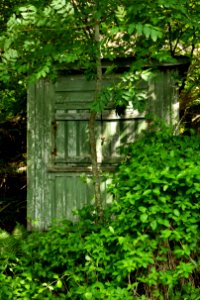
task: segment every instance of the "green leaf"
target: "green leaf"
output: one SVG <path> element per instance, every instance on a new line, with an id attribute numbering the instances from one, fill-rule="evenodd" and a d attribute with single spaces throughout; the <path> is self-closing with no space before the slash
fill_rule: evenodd
<path id="1" fill-rule="evenodd" d="M 150 189 L 146 189 L 143 193 L 144 196 L 146 196 L 152 193 L 152 190 Z"/>
<path id="2" fill-rule="evenodd" d="M 124 242 L 125 241 L 125 237 L 121 236 L 119 236 L 118 239 L 120 245 L 122 245 Z"/>
<path id="3" fill-rule="evenodd" d="M 144 212 L 146 212 L 147 208 L 143 206 L 141 206 L 137 209 L 139 209 L 139 211 Z"/>
<path id="4" fill-rule="evenodd" d="M 151 34 L 151 30 L 148 25 L 149 24 L 145 24 L 143 28 L 143 32 L 146 38 L 148 39 L 149 38 Z"/>
<path id="5" fill-rule="evenodd" d="M 87 300 L 92 300 L 93 298 L 93 294 L 90 292 L 86 292 L 84 295 L 86 299 Z"/>
<path id="6" fill-rule="evenodd" d="M 158 221 L 154 220 L 150 223 L 151 228 L 154 230 L 156 230 L 157 226 L 157 222 Z"/>
<path id="7" fill-rule="evenodd" d="M 117 7 L 116 15 L 119 20 L 119 21 L 123 22 L 126 16 L 126 11 L 124 6 L 121 5 Z"/>
<path id="8" fill-rule="evenodd" d="M 178 209 L 174 209 L 173 211 L 175 216 L 179 217 L 180 215 L 180 213 Z"/>
<path id="9" fill-rule="evenodd" d="M 111 226 L 109 226 L 109 228 L 110 232 L 114 234 L 115 232 L 113 227 Z"/>
<path id="10" fill-rule="evenodd" d="M 153 188 L 153 193 L 157 195 L 160 195 L 160 191 L 159 187 L 154 189 Z"/>
<path id="11" fill-rule="evenodd" d="M 51 2 L 51 6 L 56 10 L 59 10 L 63 8 L 66 4 L 66 0 L 54 0 Z"/>
<path id="12" fill-rule="evenodd" d="M 137 33 L 141 35 L 143 31 L 143 25 L 141 23 L 137 23 L 135 26 L 135 27 L 137 31 Z"/>
<path id="13" fill-rule="evenodd" d="M 135 24 L 133 23 L 129 25 L 128 29 L 128 33 L 131 34 L 135 31 Z"/>
<path id="14" fill-rule="evenodd" d="M 63 285 L 61 280 L 59 280 L 61 279 L 57 280 L 56 287 L 58 288 L 62 288 Z"/>
<path id="15" fill-rule="evenodd" d="M 35 6 L 31 5 L 27 5 L 27 6 L 22 7 L 24 6 L 22 6 L 17 9 L 21 12 L 28 12 L 26 11 L 32 12 L 36 12 L 37 10 Z"/>
<path id="16" fill-rule="evenodd" d="M 91 261 L 91 257 L 88 255 L 86 255 L 85 258 L 87 261 Z"/>
<path id="17" fill-rule="evenodd" d="M 149 70 L 145 70 L 147 71 L 143 71 L 141 74 L 141 78 L 145 81 L 149 81 L 152 76 L 152 72 Z"/>
<path id="18" fill-rule="evenodd" d="M 144 215 L 143 213 L 140 217 L 141 222 L 145 223 L 147 221 L 148 217 L 148 215 L 144 213 Z"/>
<path id="19" fill-rule="evenodd" d="M 163 187 L 163 191 L 166 191 L 167 190 L 169 186 L 168 185 L 164 185 Z"/>
<path id="20" fill-rule="evenodd" d="M 162 237 L 165 239 L 169 238 L 172 232 L 170 231 L 172 230 L 167 229 L 165 231 L 164 229 L 161 233 Z"/>
<path id="21" fill-rule="evenodd" d="M 167 227 L 171 226 L 170 225 L 169 220 L 167 219 L 162 219 L 160 217 L 157 221 L 158 223 Z"/>

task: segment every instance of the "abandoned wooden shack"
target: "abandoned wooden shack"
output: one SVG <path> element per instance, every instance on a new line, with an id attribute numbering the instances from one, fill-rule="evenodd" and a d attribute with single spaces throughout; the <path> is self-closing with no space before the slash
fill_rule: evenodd
<path id="1" fill-rule="evenodd" d="M 92 201 L 93 197 L 93 187 L 91 181 L 91 170 L 90 153 L 88 137 L 88 124 L 90 105 L 94 98 L 95 80 L 87 81 L 82 73 L 73 71 L 59 77 L 55 83 L 44 79 L 31 86 L 28 92 L 28 179 L 27 212 L 28 230 L 45 229 L 55 221 L 66 219 L 74 220 L 73 211 Z M 111 106 L 106 109 L 102 114 L 98 114 L 96 122 L 98 161 L 104 171 L 108 170 L 119 162 L 120 158 L 119 146 L 134 141 L 137 135 L 148 126 L 145 117 L 145 113 L 141 113 L 130 106 L 122 116 L 118 116 Z M 147 84 L 149 109 L 156 116 L 164 120 L 169 124 L 177 123 L 179 117 L 177 77 L 177 73 L 185 67 L 185 63 L 179 62 L 175 64 L 164 64 L 158 67 L 157 76 Z M 103 81 L 104 85 L 112 84 L 120 74 L 116 74 L 112 76 L 104 76 Z M 102 188 L 106 196 L 106 182 L 102 182 Z M 119 68 L 118 73 L 122 72 Z"/>

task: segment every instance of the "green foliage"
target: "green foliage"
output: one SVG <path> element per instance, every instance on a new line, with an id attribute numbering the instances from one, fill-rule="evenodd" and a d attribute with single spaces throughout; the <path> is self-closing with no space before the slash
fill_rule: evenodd
<path id="1" fill-rule="evenodd" d="M 199 82 L 200 76 L 200 72 L 199 68 L 200 60 L 198 56 L 193 58 L 191 65 L 189 69 L 187 79 L 185 82 L 185 86 L 180 95 L 180 99 L 181 121 L 181 131 L 183 132 L 188 130 L 188 128 L 192 128 L 198 131 L 199 125 L 199 120 L 200 122 L 199 115 L 200 93 Z"/>
<path id="2" fill-rule="evenodd" d="M 18 78 L 14 77 L 13 76 L 11 84 L 10 82 L 6 84 L 0 83 L 0 122 L 7 121 L 5 120 L 11 119 L 15 116 L 20 115 L 18 114 L 25 115 L 26 113 L 26 91 L 24 83 L 22 81 L 18 81 Z"/>
<path id="3" fill-rule="evenodd" d="M 12 90 L 4 90 L 0 91 L 0 100 L 1 98 L 0 105 L 0 109 L 1 115 L 0 115 L 2 119 L 6 119 L 12 116 L 12 109 L 14 105 L 16 102 L 16 100 L 14 96 L 14 91 Z"/>
<path id="4" fill-rule="evenodd" d="M 102 112 L 105 108 L 107 106 L 112 102 L 116 108 L 123 107 L 131 106 L 141 112 L 145 110 L 148 98 L 148 92 L 145 88 L 146 83 L 152 78 L 153 78 L 153 74 L 150 69 L 142 70 L 142 64 L 138 63 L 137 66 L 132 66 L 130 71 L 124 73 L 115 80 L 114 78 L 112 85 L 111 83 L 108 87 L 103 88 L 100 94 L 91 105 L 91 110 L 98 112 Z"/>
<path id="5" fill-rule="evenodd" d="M 149 292 L 152 296 L 155 292 L 166 297 L 169 292 L 171 299 L 178 299 L 176 295 L 176 290 L 184 292 L 185 286 L 189 285 L 193 283 L 192 274 L 195 274 L 198 264 L 199 232 L 199 194 L 200 190 L 199 177 L 200 164 L 199 163 L 200 154 L 199 150 L 199 137 L 174 137 L 158 132 L 157 134 L 151 133 L 145 138 L 140 140 L 125 151 L 127 158 L 124 163 L 120 166 L 113 183 L 112 190 L 117 200 L 112 209 L 115 218 L 113 227 L 117 235 L 121 236 L 120 242 L 125 246 L 124 250 L 132 246 L 137 245 L 132 252 L 133 256 L 130 261 L 122 260 L 120 266 L 127 275 L 131 271 L 143 268 L 143 274 L 138 276 L 138 284 L 142 283 L 151 290 Z M 123 221 L 123 226 L 118 225 L 120 220 Z M 125 251 L 130 255 L 129 249 Z"/>
<path id="6" fill-rule="evenodd" d="M 23 115 L 26 111 L 26 93 L 24 85 L 20 79 L 16 77 L 16 72 L 9 71 L 10 77 L 12 81 L 5 83 L 0 82 L 0 122 L 4 121 L 22 113 Z M 0 36 L 2 36 L 7 28 L 7 23 L 9 19 L 13 14 L 16 10 L 18 6 L 22 5 L 28 1 L 22 0 L 2 0 L 0 4 Z M 1 63 L 1 71 L 6 67 Z M 2 63 L 2 51 L 0 56 L 0 60 Z M 14 55 L 14 51 L 11 50 L 12 55 Z"/>
<path id="7" fill-rule="evenodd" d="M 80 221 L 73 224 L 67 221 L 53 227 L 47 232 L 37 232 L 29 234 L 22 242 L 20 252 L 13 257 L 8 259 L 6 267 L 1 271 L 0 290 L 1 299 L 71 299 L 75 300 L 106 299 L 112 300 L 117 299 L 176 299 L 199 299 L 199 291 L 198 286 L 200 273 L 199 266 L 199 219 L 200 167 L 199 136 L 181 137 L 172 136 L 165 132 L 154 133 L 153 128 L 150 133 L 125 149 L 125 159 L 114 175 L 110 189 L 115 199 L 113 203 L 105 209 L 102 223 L 97 222 L 98 217 L 94 206 L 87 207 L 78 212 Z"/>
<path id="8" fill-rule="evenodd" d="M 92 105 L 92 111 L 101 112 L 108 103 L 111 94 L 116 106 L 126 106 L 128 101 L 132 102 L 134 107 L 142 111 L 145 107 L 145 101 L 147 97 L 142 89 L 138 89 L 138 80 L 132 77 L 138 77 L 138 73 L 145 67 L 160 62 L 173 62 L 176 55 L 188 55 L 192 56 L 199 43 L 199 19 L 200 1 L 172 0 L 167 2 L 162 0 L 150 1 L 134 1 L 134 3 L 125 0 L 121 1 L 84 1 L 62 0 L 58 1 L 50 0 L 39 1 L 35 0 L 26 1 L 20 0 L 13 1 L 9 0 L 13 5 L 8 5 L 4 0 L 0 8 L 0 13 L 3 17 L 2 30 L 0 37 L 0 48 L 2 49 L 0 59 L 0 77 L 2 81 L 13 81 L 13 74 L 23 75 L 30 80 L 34 81 L 47 76 L 54 79 L 59 69 L 70 69 L 75 66 L 80 69 L 85 69 L 85 73 L 89 79 L 96 77 L 96 71 L 97 67 L 96 58 L 98 56 L 112 60 L 119 57 L 134 57 L 134 66 L 131 66 L 130 75 L 124 74 L 122 83 L 107 91 L 103 91 Z M 10 104 L 19 99 L 12 96 L 12 90 L 2 91 L 3 99 L 0 105 L 6 107 L 6 112 L 10 113 Z M 97 23 L 100 30 L 100 43 L 95 43 L 95 27 Z M 12 11 L 7 9 L 12 6 Z"/>
<path id="9" fill-rule="evenodd" d="M 150 1 L 134 1 L 134 3 L 125 0 L 121 1 L 98 1 L 48 0 L 39 1 L 35 0 L 26 1 L 20 0 L 12 1 L 3 1 L 0 7 L 0 16 L 2 16 L 2 32 L 0 36 L 0 48 L 2 49 L 0 57 L 0 77 L 2 81 L 13 81 L 13 74 L 23 75 L 30 80 L 34 81 L 47 76 L 54 79 L 57 75 L 57 71 L 61 69 L 70 69 L 75 66 L 80 69 L 84 68 L 88 78 L 96 77 L 96 56 L 112 60 L 119 57 L 134 57 L 134 67 L 129 71 L 137 77 L 136 73 L 147 65 L 151 65 L 157 62 L 173 62 L 176 55 L 188 55 L 192 56 L 199 43 L 199 33 L 200 29 L 199 20 L 200 1 L 172 0 L 167 2 L 162 0 Z M 111 92 L 116 106 L 126 106 L 128 101 L 132 101 L 134 107 L 140 110 L 144 110 L 146 96 L 143 90 L 138 91 L 137 80 L 130 77 L 125 80 L 110 91 L 105 91 L 97 97 L 96 101 L 92 106 L 93 111 L 101 112 L 107 104 Z M 12 100 L 19 100 L 12 97 L 12 90 L 2 91 L 3 97 L 2 105 L 10 112 Z M 97 23 L 100 29 L 100 43 L 95 43 L 95 27 Z M 7 9 L 12 6 L 12 10 Z"/>
<path id="10" fill-rule="evenodd" d="M 181 54 L 193 54 L 195 48 L 199 42 L 199 26 L 198 17 L 200 9 L 200 1 L 190 1 L 182 0 L 178 2 L 174 0 L 166 2 L 161 0 L 140 2 L 136 1 L 132 2 L 128 1 L 97 1 L 89 2 L 80 0 L 40 1 L 33 0 L 28 2 L 19 1 L 17 10 L 15 14 L 10 14 L 10 18 L 6 17 L 5 22 L 9 19 L 6 32 L 1 35 L 2 59 L 1 68 L 1 78 L 5 80 L 9 78 L 11 69 L 20 74 L 25 74 L 35 80 L 52 74 L 52 72 L 64 66 L 69 67 L 75 62 L 80 67 L 90 69 L 92 64 L 96 63 L 95 58 L 99 49 L 94 41 L 96 21 L 99 25 L 101 33 L 100 50 L 102 58 L 131 57 L 148 62 L 155 60 L 162 61 Z"/>

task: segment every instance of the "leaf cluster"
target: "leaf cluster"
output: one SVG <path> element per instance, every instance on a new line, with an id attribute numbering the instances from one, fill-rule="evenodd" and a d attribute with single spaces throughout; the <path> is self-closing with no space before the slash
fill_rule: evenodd
<path id="1" fill-rule="evenodd" d="M 100 299 L 190 299 L 197 300 L 199 296 L 199 200 L 200 186 L 199 181 L 200 157 L 198 136 L 184 137 L 176 137 L 160 131 L 156 133 L 152 131 L 147 135 L 125 149 L 125 159 L 113 176 L 110 191 L 115 199 L 112 204 L 105 209 L 103 222 L 99 224 L 97 213 L 93 206 L 86 207 L 79 212 L 79 222 L 73 224 L 67 221 L 53 227 L 47 232 L 39 232 L 31 233 L 22 243 L 20 255 L 15 262 L 11 261 L 1 272 L 0 294 L 2 299 L 56 299 L 71 299 L 75 300 Z"/>

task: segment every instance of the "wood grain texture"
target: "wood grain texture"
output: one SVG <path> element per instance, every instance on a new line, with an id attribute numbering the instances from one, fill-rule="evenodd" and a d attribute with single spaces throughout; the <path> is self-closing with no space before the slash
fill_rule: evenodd
<path id="1" fill-rule="evenodd" d="M 88 136 L 88 122 L 90 114 L 89 109 L 94 96 L 95 82 L 86 80 L 82 75 L 69 75 L 61 78 L 54 84 L 46 80 L 41 80 L 36 84 L 29 87 L 28 96 L 28 175 L 27 214 L 29 230 L 46 229 L 54 222 L 66 218 L 74 221 L 76 218 L 73 214 L 73 210 L 80 208 L 87 203 L 91 203 L 94 199 L 94 190 L 91 177 L 91 169 L 90 148 Z M 130 106 L 123 117 L 118 117 L 112 107 L 107 107 L 103 114 L 96 114 L 95 128 L 97 143 L 97 153 L 98 165 L 105 172 L 113 171 L 121 159 L 123 146 L 134 141 L 147 126 L 144 113 L 140 113 Z M 163 69 L 148 85 L 148 112 L 161 118 L 169 124 L 174 124 L 178 118 L 177 100 L 178 96 L 176 81 L 171 71 Z M 101 181 L 104 203 L 112 201 L 106 191 L 107 182 Z M 103 80 L 103 87 L 119 80 L 114 75 L 114 78 L 107 78 Z"/>

